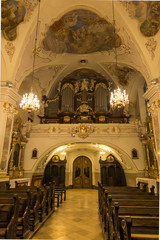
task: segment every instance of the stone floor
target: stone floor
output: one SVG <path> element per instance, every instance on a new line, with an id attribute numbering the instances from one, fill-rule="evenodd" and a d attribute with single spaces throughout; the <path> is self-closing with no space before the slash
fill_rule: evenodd
<path id="1" fill-rule="evenodd" d="M 71 189 L 67 191 L 67 199 L 56 211 L 46 222 L 40 230 L 34 235 L 33 239 L 43 239 L 66 240 L 103 240 L 102 230 L 99 219 L 98 212 L 98 191 L 91 189 Z"/>

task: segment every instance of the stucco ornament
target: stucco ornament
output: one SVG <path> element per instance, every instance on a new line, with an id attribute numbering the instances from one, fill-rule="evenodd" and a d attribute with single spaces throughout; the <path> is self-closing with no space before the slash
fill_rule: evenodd
<path id="1" fill-rule="evenodd" d="M 148 111 L 153 115 L 156 114 L 156 110 L 157 112 L 160 108 L 160 99 L 157 99 L 159 100 L 155 100 L 154 103 L 153 101 L 150 107 L 148 107 Z"/>
<path id="2" fill-rule="evenodd" d="M 5 49 L 7 53 L 8 57 L 9 55 L 10 62 L 12 62 L 12 59 L 15 51 L 15 47 L 12 42 L 7 42 L 6 46 L 5 44 Z"/>
<path id="3" fill-rule="evenodd" d="M 8 117 L 11 118 L 12 118 L 12 116 L 18 113 L 18 110 L 11 104 L 7 102 L 4 102 L 3 106 L 3 110 L 6 114 L 7 112 Z"/>
<path id="4" fill-rule="evenodd" d="M 152 38 L 148 39 L 148 40 L 145 45 L 146 45 L 147 50 L 151 53 L 152 61 L 154 59 L 155 55 L 155 53 L 154 52 L 157 46 L 157 41 L 154 40 L 154 38 Z"/>
<path id="5" fill-rule="evenodd" d="M 85 138 L 89 136 L 89 134 L 94 132 L 94 128 L 85 124 L 80 124 L 80 126 L 75 128 L 72 128 L 71 131 L 71 135 L 74 137 L 76 133 L 78 136 L 78 137 L 83 138 Z"/>
<path id="6" fill-rule="evenodd" d="M 24 21 L 29 21 L 31 16 L 32 16 L 32 11 L 33 13 L 34 9 L 36 6 L 38 2 L 37 0 L 31 0 L 33 1 L 27 0 L 23 0 L 24 2 L 25 7 L 26 11 L 25 18 L 24 16 Z"/>

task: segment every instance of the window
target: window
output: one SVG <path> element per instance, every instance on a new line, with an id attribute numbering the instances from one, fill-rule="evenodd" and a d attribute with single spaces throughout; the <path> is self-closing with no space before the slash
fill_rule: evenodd
<path id="1" fill-rule="evenodd" d="M 138 153 L 136 149 L 132 149 L 132 159 L 138 159 Z"/>
<path id="2" fill-rule="evenodd" d="M 33 149 L 32 152 L 32 158 L 37 158 L 38 151 L 36 150 L 38 149 Z"/>

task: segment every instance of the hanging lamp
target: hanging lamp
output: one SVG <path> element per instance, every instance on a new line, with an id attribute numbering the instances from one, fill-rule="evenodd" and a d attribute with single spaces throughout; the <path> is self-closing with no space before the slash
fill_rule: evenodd
<path id="1" fill-rule="evenodd" d="M 112 109 L 117 109 L 119 110 L 124 107 L 128 104 L 129 104 L 128 94 L 127 96 L 126 91 L 127 90 L 123 90 L 123 91 L 119 88 L 115 90 L 113 91 L 115 92 L 111 92 L 110 101 L 110 105 Z M 115 45 L 116 43 L 116 30 L 115 21 L 114 4 L 114 0 L 112 0 L 112 4 L 113 20 L 114 33 L 114 37 Z M 115 57 L 116 63 L 115 68 L 118 69 L 117 64 L 117 52 L 116 45 L 115 46 Z"/>
<path id="2" fill-rule="evenodd" d="M 38 8 L 37 21 L 36 30 L 35 43 L 34 47 L 33 64 L 32 77 L 31 92 L 27 93 L 24 94 L 22 100 L 20 104 L 20 108 L 22 108 L 24 110 L 28 111 L 29 114 L 30 112 L 39 110 L 40 106 L 40 105 L 37 95 L 34 95 L 32 88 L 34 78 L 35 64 L 36 57 L 37 43 L 38 27 L 39 20 L 40 6 L 40 0 L 37 1 L 39 1 Z"/>

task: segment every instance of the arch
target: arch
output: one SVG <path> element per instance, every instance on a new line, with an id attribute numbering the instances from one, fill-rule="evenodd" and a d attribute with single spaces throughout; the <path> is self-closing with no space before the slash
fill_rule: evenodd
<path id="1" fill-rule="evenodd" d="M 128 154 L 122 149 L 116 145 L 107 141 L 101 141 L 95 142 L 95 138 L 91 138 L 88 140 L 83 140 L 83 143 L 88 143 L 88 141 L 91 143 L 89 144 L 102 144 L 105 146 L 107 146 L 113 149 L 117 152 L 117 159 L 121 164 L 124 170 L 132 169 L 132 172 L 137 172 L 138 169 L 137 168 L 135 164 L 131 159 L 130 155 Z M 62 141 L 53 146 L 50 147 L 46 150 L 41 155 L 38 160 L 34 165 L 32 169 L 33 174 L 38 168 L 39 167 L 43 165 L 45 167 L 49 161 L 52 156 L 59 150 L 57 149 L 66 149 L 69 143 L 70 144 L 77 144 L 77 140 L 75 139 L 70 139 L 72 140 L 68 140 L 68 142 L 64 141 Z M 131 168 L 126 167 L 126 161 L 130 167 Z M 121 157 L 122 155 L 123 157 L 123 158 Z M 119 159 L 118 157 L 119 155 Z"/>

